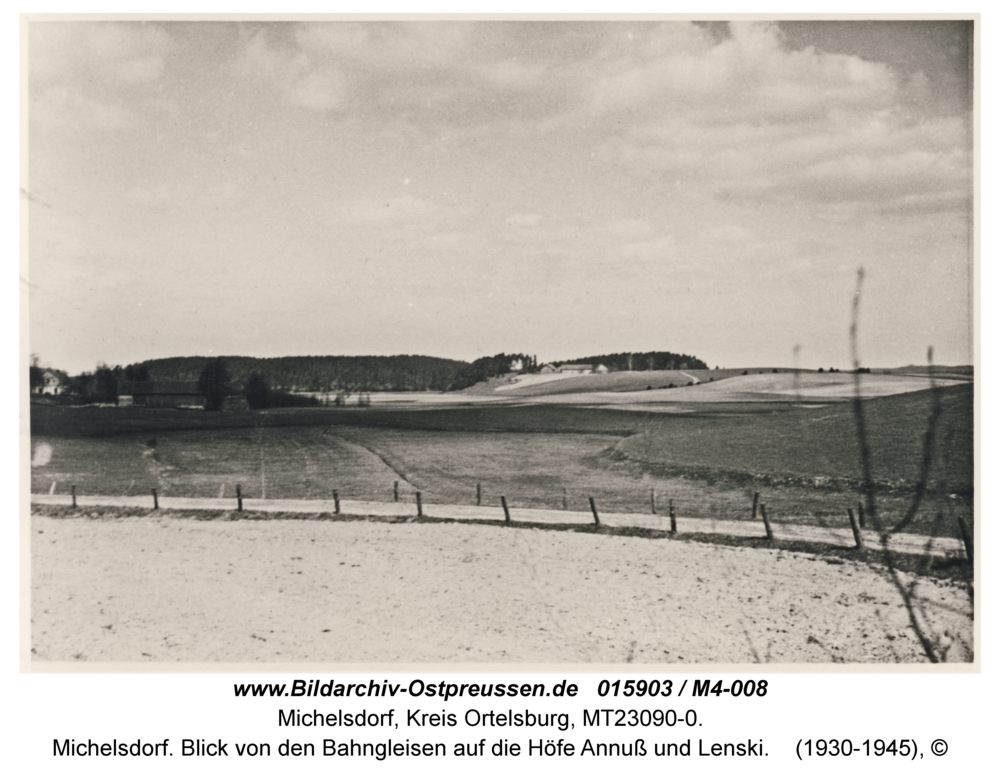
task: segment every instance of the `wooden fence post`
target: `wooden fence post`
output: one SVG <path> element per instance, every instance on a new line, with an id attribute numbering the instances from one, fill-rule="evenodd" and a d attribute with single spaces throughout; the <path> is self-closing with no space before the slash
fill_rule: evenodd
<path id="1" fill-rule="evenodd" d="M 857 549 L 864 549 L 864 544 L 853 510 L 849 508 L 848 513 L 851 527 L 855 540 Z"/>
<path id="2" fill-rule="evenodd" d="M 241 489 L 241 485 L 237 483 L 236 488 L 236 492 L 238 504 L 238 511 L 243 511 L 243 506 Z"/>
<path id="3" fill-rule="evenodd" d="M 510 514 L 507 502 L 506 497 L 502 495 L 501 498 L 501 502 L 503 509 L 505 517 L 505 522 L 510 523 L 511 521 Z"/>
<path id="4" fill-rule="evenodd" d="M 75 508 L 77 507 L 77 503 L 76 494 L 75 484 L 71 484 L 72 503 L 72 507 Z"/>
<path id="5" fill-rule="evenodd" d="M 656 497 L 655 488 L 650 488 L 650 493 L 651 513 L 655 515 L 656 513 Z"/>
<path id="6" fill-rule="evenodd" d="M 394 502 L 399 502 L 399 481 L 394 481 Z"/>
<path id="7" fill-rule="evenodd" d="M 481 506 L 482 491 L 481 487 L 481 483 L 477 483 L 476 490 L 476 505 Z"/>
<path id="8" fill-rule="evenodd" d="M 974 551 L 973 536 L 966 522 L 961 516 L 957 516 L 957 520 L 965 547 L 968 560 L 971 566 L 974 563 L 973 556 Z"/>
<path id="9" fill-rule="evenodd" d="M 562 509 L 567 511 L 568 507 L 568 495 L 567 488 L 564 487 L 562 494 Z"/>
<path id="10" fill-rule="evenodd" d="M 417 517 L 423 517 L 422 502 L 422 494 L 418 491 L 416 493 Z"/>
<path id="11" fill-rule="evenodd" d="M 335 514 L 338 515 L 341 513 L 340 504 L 339 493 L 336 489 L 332 491 L 335 504 Z"/>
<path id="12" fill-rule="evenodd" d="M 767 540 L 772 541 L 774 537 L 767 515 L 765 503 L 761 503 L 760 506 L 761 515 L 763 520 Z"/>
<path id="13" fill-rule="evenodd" d="M 753 496 L 752 519 L 755 520 L 757 519 L 759 492 L 754 492 Z"/>
<path id="14" fill-rule="evenodd" d="M 668 508 L 669 506 L 670 533 L 675 534 L 677 533 L 677 528 L 676 519 L 673 501 L 670 498 Z"/>
<path id="15" fill-rule="evenodd" d="M 158 500 L 157 489 L 153 487 L 152 491 L 154 507 L 153 505 L 153 509 L 158 511 Z"/>
<path id="16" fill-rule="evenodd" d="M 593 515 L 595 524 L 600 526 L 600 521 L 594 499 L 593 497 L 589 497 L 589 501 L 590 505 Z"/>
<path id="17" fill-rule="evenodd" d="M 865 514 L 862 502 L 858 501 L 858 522 L 861 529 L 865 529 Z"/>

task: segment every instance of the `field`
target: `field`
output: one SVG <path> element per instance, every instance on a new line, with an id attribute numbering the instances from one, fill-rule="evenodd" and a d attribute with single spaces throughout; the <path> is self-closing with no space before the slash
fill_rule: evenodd
<path id="1" fill-rule="evenodd" d="M 192 519 L 176 516 L 64 518 L 35 515 L 32 520 L 32 652 L 37 661 L 132 663 L 175 662 L 381 664 L 587 664 L 917 662 L 925 660 L 893 584 L 863 563 L 819 558 L 783 550 L 739 548 L 640 538 L 482 526 L 291 520 L 240 521 Z M 942 661 L 968 661 L 973 654 L 969 595 L 958 585 L 902 575 L 903 584 L 913 584 L 919 617 Z"/>
<path id="2" fill-rule="evenodd" d="M 972 649 L 969 573 L 961 560 L 896 563 L 899 587 L 887 580 L 885 559 L 817 546 L 704 536 L 666 541 L 663 533 L 565 530 L 375 520 L 231 519 L 231 513 L 194 515 L 37 507 L 33 515 L 33 645 L 36 660 L 156 661 L 503 662 L 911 662 L 927 659 L 909 624 L 900 591 L 914 584 L 916 610 L 937 660 L 970 660 Z M 231 413 L 107 408 L 32 407 L 32 491 L 37 493 L 138 494 L 234 498 L 237 484 L 246 498 L 329 499 L 334 488 L 346 500 L 391 501 L 396 482 L 402 501 L 473 505 L 480 485 L 483 503 L 494 507 L 504 495 L 512 508 L 585 509 L 591 496 L 604 512 L 649 513 L 653 491 L 661 515 L 671 501 L 679 518 L 750 520 L 752 496 L 758 491 L 773 523 L 843 528 L 860 498 L 862 479 L 851 382 L 770 373 L 663 391 L 555 395 L 510 399 L 409 396 L 372 406 Z M 924 391 L 926 378 L 881 374 L 866 382 L 863 406 L 880 517 L 891 525 L 921 496 L 908 533 L 958 537 L 957 516 L 973 523 L 973 387 L 967 380 Z M 929 457 L 923 455 L 930 417 L 936 417 Z M 236 613 L 217 610 L 235 600 L 244 602 Z M 678 398 L 644 404 L 656 392 Z"/>
<path id="3" fill-rule="evenodd" d="M 834 401 L 853 397 L 856 389 L 855 375 L 848 373 L 825 373 L 779 369 L 756 369 L 752 370 L 718 369 L 626 372 L 573 376 L 558 374 L 514 376 L 470 389 L 469 394 L 510 398 L 543 397 L 545 401 L 567 402 L 636 403 L 738 402 L 819 399 Z M 933 372 L 934 383 L 925 368 L 908 367 L 906 372 L 867 374 L 857 376 L 863 396 L 869 397 L 930 389 L 933 385 L 946 386 L 967 382 L 971 378 L 958 371 Z"/>
<path id="4" fill-rule="evenodd" d="M 73 483 L 80 493 L 114 495 L 149 492 L 155 486 L 162 495 L 201 496 L 234 495 L 237 483 L 249 498 L 327 498 L 335 487 L 345 499 L 389 500 L 397 480 L 404 498 L 419 490 L 427 503 L 474 503 L 478 483 L 485 503 L 496 503 L 503 494 L 512 505 L 546 507 L 585 508 L 591 495 L 608 511 L 648 512 L 653 488 L 661 508 L 672 498 L 680 515 L 737 519 L 748 516 L 752 492 L 760 491 L 775 520 L 821 524 L 843 523 L 847 507 L 856 504 L 862 479 L 852 403 L 842 401 L 812 406 L 781 402 L 694 402 L 671 414 L 548 404 L 486 404 L 275 411 L 268 413 L 206 413 L 165 410 L 36 408 L 34 446 L 46 452 L 31 469 L 34 492 L 66 492 Z M 864 405 L 881 511 L 889 521 L 905 513 L 919 475 L 926 420 L 932 408 L 930 391 L 868 399 Z M 929 472 L 929 491 L 912 530 L 958 536 L 954 516 L 972 517 L 972 386 L 966 384 L 939 389 L 941 409 Z M 935 520 L 939 511 L 947 517 L 943 525 Z"/>

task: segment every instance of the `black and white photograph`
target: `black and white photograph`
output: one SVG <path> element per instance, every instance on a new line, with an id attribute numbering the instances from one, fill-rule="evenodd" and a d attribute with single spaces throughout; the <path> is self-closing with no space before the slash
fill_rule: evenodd
<path id="1" fill-rule="evenodd" d="M 617 670 L 692 666 L 853 667 L 978 666 L 978 128 L 976 15 L 910 18 L 598 16 L 24 17 L 22 21 L 21 303 L 28 344 L 21 361 L 25 504 L 20 529 L 30 568 L 22 671 L 382 666 L 456 670 Z"/>

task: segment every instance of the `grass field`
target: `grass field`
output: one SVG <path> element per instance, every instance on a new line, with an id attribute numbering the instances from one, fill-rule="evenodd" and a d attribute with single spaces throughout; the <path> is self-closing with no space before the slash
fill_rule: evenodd
<path id="1" fill-rule="evenodd" d="M 560 507 L 565 493 L 570 508 L 585 509 L 590 495 L 607 511 L 648 512 L 651 487 L 656 489 L 661 513 L 672 498 L 680 516 L 735 519 L 749 517 L 752 492 L 760 491 L 774 520 L 841 525 L 858 498 L 858 447 L 850 402 L 805 408 L 788 401 L 773 403 L 714 403 L 689 406 L 683 415 L 554 405 L 476 405 L 443 407 L 319 409 L 250 413 L 181 412 L 176 410 L 32 408 L 33 444 L 40 451 L 32 470 L 33 492 L 66 492 L 72 482 L 80 492 L 110 495 L 147 492 L 156 486 L 163 495 L 234 496 L 237 482 L 249 498 L 327 498 L 334 487 L 347 499 L 391 500 L 393 483 L 399 480 L 403 499 L 420 489 L 427 503 L 475 503 L 476 485 L 481 483 L 484 503 L 495 504 L 503 494 L 514 507 Z M 941 389 L 942 410 L 931 474 L 932 490 L 912 530 L 956 536 L 954 515 L 972 519 L 972 385 Z M 931 393 L 919 392 L 865 401 L 881 509 L 888 518 L 905 513 L 918 469 Z M 946 516 L 943 526 L 934 522 L 938 511 Z"/>
<path id="2" fill-rule="evenodd" d="M 500 396 L 508 398 L 547 397 L 551 400 L 566 401 L 576 397 L 586 402 L 586 394 L 625 394 L 612 398 L 616 401 L 637 402 L 757 401 L 791 401 L 803 398 L 837 401 L 854 397 L 858 381 L 863 395 L 868 397 L 924 390 L 934 387 L 930 376 L 941 386 L 970 381 L 972 375 L 957 368 L 930 371 L 926 368 L 908 367 L 903 369 L 856 376 L 850 373 L 834 373 L 784 369 L 716 370 L 684 370 L 637 372 L 614 372 L 603 374 L 574 376 L 558 375 L 538 375 L 512 376 L 470 389 L 469 394 Z"/>
<path id="3" fill-rule="evenodd" d="M 500 383 L 495 388 L 510 396 L 531 396 L 610 391 L 615 392 L 627 392 L 666 388 L 672 384 L 676 387 L 701 382 L 708 383 L 742 375 L 746 371 L 756 374 L 764 372 L 772 373 L 771 369 L 764 370 L 721 369 L 717 370 L 670 370 L 610 372 L 602 374 L 568 376 L 560 374 L 542 375 L 526 375 L 517 382 Z"/>
<path id="4" fill-rule="evenodd" d="M 702 416 L 663 416 L 647 420 L 642 432 L 623 442 L 620 448 L 627 455 L 652 463 L 764 475 L 861 480 L 862 474 L 853 403 L 840 403 L 767 416 L 706 417 Z M 876 481 L 903 489 L 918 479 L 927 422 L 932 410 L 933 394 L 927 391 L 869 399 L 863 403 L 863 414 L 870 438 L 873 474 Z M 941 414 L 936 433 L 935 454 L 930 476 L 933 486 L 951 493 L 970 494 L 973 477 L 973 396 L 971 384 L 940 389 Z"/>

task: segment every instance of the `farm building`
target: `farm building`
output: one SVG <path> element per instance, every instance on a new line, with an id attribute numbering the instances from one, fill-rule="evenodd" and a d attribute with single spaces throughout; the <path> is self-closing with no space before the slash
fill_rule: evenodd
<path id="1" fill-rule="evenodd" d="M 180 381 L 123 381 L 119 383 L 118 394 L 118 406 L 173 407 L 191 407 L 204 408 L 206 403 L 205 395 L 199 390 L 196 382 Z"/>
<path id="2" fill-rule="evenodd" d="M 43 395 L 57 395 L 63 392 L 64 386 L 60 376 L 49 370 L 45 370 L 43 374 L 43 381 L 42 385 L 36 388 L 36 392 Z"/>
<path id="3" fill-rule="evenodd" d="M 571 374 L 603 374 L 609 371 L 607 367 L 601 364 L 596 367 L 588 364 L 566 364 L 559 367 L 549 363 L 544 365 L 538 370 L 542 374 L 552 374 L 556 373 Z"/>

